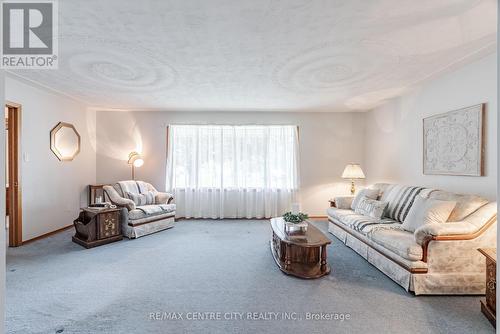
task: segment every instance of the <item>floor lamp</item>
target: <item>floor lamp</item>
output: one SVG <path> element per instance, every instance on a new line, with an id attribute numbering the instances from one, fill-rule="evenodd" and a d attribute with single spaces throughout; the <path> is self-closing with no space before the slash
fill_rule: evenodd
<path id="1" fill-rule="evenodd" d="M 144 163 L 144 161 L 142 157 L 139 153 L 134 151 L 129 154 L 128 164 L 132 166 L 132 180 L 135 180 L 135 168 L 141 167 Z"/>

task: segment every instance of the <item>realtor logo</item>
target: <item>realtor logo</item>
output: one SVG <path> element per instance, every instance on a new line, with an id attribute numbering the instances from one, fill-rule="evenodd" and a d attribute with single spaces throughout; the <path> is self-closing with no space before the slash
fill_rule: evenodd
<path id="1" fill-rule="evenodd" d="M 57 2 L 53 0 L 27 1 L 19 0 L 6 0 L 2 2 L 1 10 L 2 26 L 2 55 L 1 68 L 8 69 L 57 69 L 58 63 L 58 58 L 57 54 L 58 48 Z"/>

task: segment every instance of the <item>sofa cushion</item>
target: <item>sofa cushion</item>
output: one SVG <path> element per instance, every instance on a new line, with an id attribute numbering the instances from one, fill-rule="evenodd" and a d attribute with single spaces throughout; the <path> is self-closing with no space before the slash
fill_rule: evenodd
<path id="1" fill-rule="evenodd" d="M 334 198 L 335 207 L 341 209 L 351 209 L 352 203 L 354 199 L 354 197 L 352 196 L 338 196 Z"/>
<path id="2" fill-rule="evenodd" d="M 480 208 L 488 203 L 488 200 L 476 195 L 460 194 L 456 194 L 440 190 L 434 190 L 429 196 L 429 198 L 438 199 L 438 200 L 455 201 L 456 205 L 454 209 L 447 220 L 451 222 L 461 221 L 468 216 Z"/>
<path id="3" fill-rule="evenodd" d="M 404 221 L 414 201 L 415 197 L 419 195 L 425 188 L 421 187 L 408 186 L 400 185 L 394 185 L 387 188 L 382 197 L 381 201 L 388 203 L 384 216 L 395 220 L 400 222 Z"/>
<path id="4" fill-rule="evenodd" d="M 135 220 L 167 213 L 171 213 L 175 212 L 176 206 L 175 204 L 164 204 L 160 205 L 150 205 L 138 206 L 136 209 L 129 211 L 129 220 Z"/>
<path id="5" fill-rule="evenodd" d="M 136 208 L 137 209 L 132 210 L 128 212 L 129 216 L 129 220 L 134 220 L 144 218 L 147 216 L 145 212 Z"/>
<path id="6" fill-rule="evenodd" d="M 136 181 L 138 189 L 140 193 L 145 194 L 152 189 L 150 189 L 150 184 L 146 182 L 137 180 L 139 181 Z"/>
<path id="7" fill-rule="evenodd" d="M 141 206 L 155 204 L 155 193 L 151 191 L 147 191 L 146 193 L 136 194 L 129 192 L 127 192 L 127 197 L 132 200 L 133 200 L 136 205 L 137 206 Z"/>
<path id="8" fill-rule="evenodd" d="M 385 208 L 386 208 L 388 203 L 368 198 L 363 196 L 358 203 L 355 209 L 354 209 L 356 213 L 372 217 L 372 218 L 381 219 L 384 213 Z"/>
<path id="9" fill-rule="evenodd" d="M 346 226 L 366 236 L 373 228 L 381 226 L 389 227 L 394 226 L 400 226 L 401 224 L 391 219 L 378 219 L 358 214 L 351 210 L 345 210 L 333 208 L 327 209 L 328 216 L 332 218 L 336 222 Z"/>
<path id="10" fill-rule="evenodd" d="M 121 191 L 121 194 L 125 196 L 122 197 L 127 197 L 127 193 L 139 194 L 140 192 L 136 181 L 130 180 L 126 180 L 128 181 L 119 181 L 117 184 Z"/>
<path id="11" fill-rule="evenodd" d="M 369 239 L 392 252 L 410 261 L 418 261 L 422 259 L 423 255 L 423 250 L 421 246 L 417 244 L 414 238 L 414 234 L 398 228 L 388 228 L 380 227 L 382 228 L 373 229 L 369 235 L 368 234 Z"/>
<path id="12" fill-rule="evenodd" d="M 401 227 L 406 231 L 413 232 L 420 227 L 427 224 L 440 223 L 445 223 L 450 215 L 455 206 L 456 202 L 452 201 L 447 201 L 430 198 L 424 198 L 420 196 L 417 196 L 411 209 Z"/>
<path id="13" fill-rule="evenodd" d="M 393 185 L 394 184 L 384 183 L 376 183 L 371 186 L 370 185 L 370 189 L 377 189 L 379 192 L 379 197 L 384 195 L 382 194 L 386 193 Z"/>
<path id="14" fill-rule="evenodd" d="M 353 210 L 349 209 L 329 208 L 327 210 L 327 214 L 328 216 L 336 219 L 337 220 L 342 221 L 344 217 L 350 215 L 354 215 L 355 213 Z"/>
<path id="15" fill-rule="evenodd" d="M 362 198 L 366 198 L 370 199 L 377 200 L 379 195 L 379 190 L 377 189 L 366 188 L 358 192 L 351 204 L 351 210 L 355 210 Z"/>

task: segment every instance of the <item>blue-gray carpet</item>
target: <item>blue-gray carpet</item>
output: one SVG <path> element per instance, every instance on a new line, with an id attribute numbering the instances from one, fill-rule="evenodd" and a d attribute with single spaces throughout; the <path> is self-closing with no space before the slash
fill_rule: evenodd
<path id="1" fill-rule="evenodd" d="M 269 248 L 270 229 L 267 221 L 214 221 L 200 220 L 196 221 L 181 221 L 172 229 L 135 240 L 127 240 L 87 250 L 71 242 L 71 230 L 16 249 L 9 249 L 7 260 L 7 329 L 9 333 L 234 333 L 494 333 L 493 328 L 480 312 L 479 297 L 415 296 L 407 292 L 329 234 L 332 241 L 328 255 L 332 271 L 330 275 L 317 280 L 304 280 L 284 275 L 274 263 Z M 349 320 L 306 320 L 308 312 L 335 313 L 339 316 L 349 316 Z M 191 312 L 214 312 L 212 316 L 220 320 L 191 320 L 196 316 L 210 316 Z M 326 221 L 316 224 L 326 231 Z"/>

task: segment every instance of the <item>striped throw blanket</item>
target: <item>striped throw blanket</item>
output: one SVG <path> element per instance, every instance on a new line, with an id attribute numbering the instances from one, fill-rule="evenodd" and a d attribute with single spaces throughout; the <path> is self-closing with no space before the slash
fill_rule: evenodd
<path id="1" fill-rule="evenodd" d="M 363 215 L 357 214 L 351 210 L 336 209 L 329 213 L 336 222 L 350 227 L 361 234 L 366 235 L 376 228 L 391 228 L 395 226 L 400 226 L 401 224 L 392 219 L 385 218 L 383 219 L 379 219 Z"/>
<path id="2" fill-rule="evenodd" d="M 384 228 L 390 228 L 394 226 L 399 226 L 400 224 L 391 219 L 383 219 L 379 220 L 373 219 L 367 219 L 367 216 L 361 217 L 357 216 L 352 219 L 351 227 L 355 230 L 365 235 L 369 233 L 374 229 L 383 227 Z"/>
<path id="3" fill-rule="evenodd" d="M 385 214 L 385 218 L 386 217 L 393 219 L 400 222 L 404 221 L 410 209 L 413 204 L 416 197 L 427 188 L 419 187 L 398 185 L 394 185 L 383 194 L 381 200 L 388 203 Z"/>

